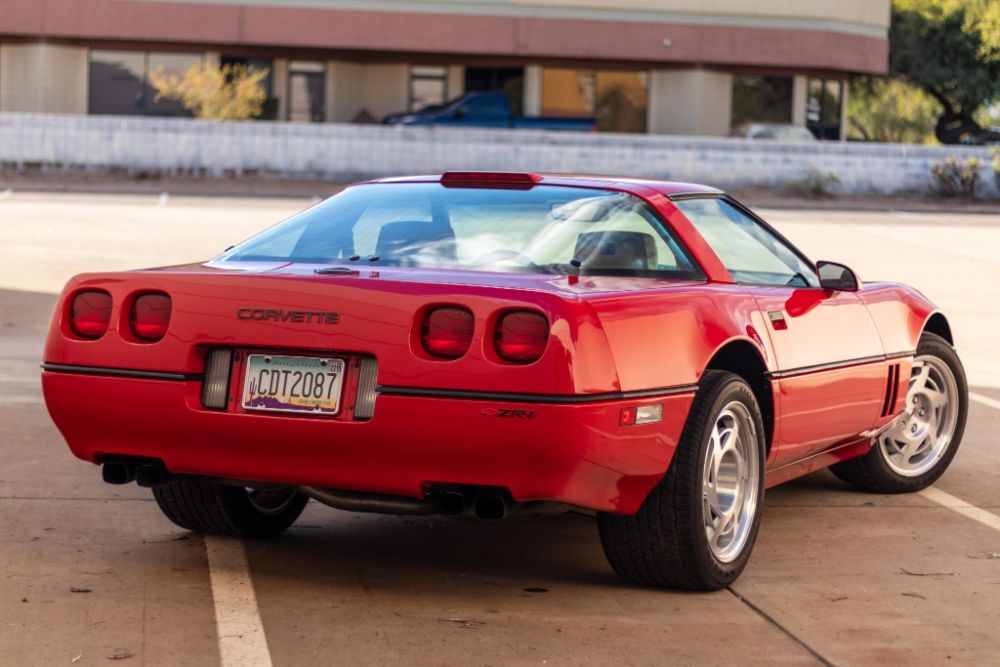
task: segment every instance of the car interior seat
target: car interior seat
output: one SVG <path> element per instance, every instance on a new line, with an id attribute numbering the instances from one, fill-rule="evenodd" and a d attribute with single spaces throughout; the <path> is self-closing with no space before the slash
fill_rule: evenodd
<path id="1" fill-rule="evenodd" d="M 449 225 L 423 221 L 398 221 L 383 225 L 379 232 L 375 253 L 379 258 L 387 263 L 406 266 L 435 265 L 455 262 L 457 257 L 456 250 L 456 239 L 454 231 Z"/>
<path id="2" fill-rule="evenodd" d="M 578 236 L 575 251 L 575 259 L 581 263 L 581 267 L 587 269 L 638 270 L 656 270 L 658 266 L 658 256 L 654 238 L 651 234 L 628 231 L 583 232 Z"/>

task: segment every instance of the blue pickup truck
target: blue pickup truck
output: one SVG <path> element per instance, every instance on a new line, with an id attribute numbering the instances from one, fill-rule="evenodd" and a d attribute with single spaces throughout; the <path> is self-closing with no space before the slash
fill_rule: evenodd
<path id="1" fill-rule="evenodd" d="M 437 125 L 463 127 L 505 128 L 580 131 L 593 131 L 596 127 L 594 118 L 560 117 L 519 117 L 514 115 L 506 95 L 502 93 L 471 93 L 446 103 L 427 106 L 413 112 L 393 114 L 384 119 L 383 123 L 401 125 Z"/>

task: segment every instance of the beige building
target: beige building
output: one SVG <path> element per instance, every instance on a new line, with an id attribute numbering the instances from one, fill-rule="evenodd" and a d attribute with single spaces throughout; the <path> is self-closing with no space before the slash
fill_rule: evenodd
<path id="1" fill-rule="evenodd" d="M 886 73 L 890 0 L 841 0 L 837 2 L 769 0 L 621 0 L 383 0 L 6 0 L 0 13 L 0 110 L 84 114 L 185 115 L 177 102 L 155 99 L 148 76 L 155 69 L 180 72 L 196 62 L 242 63 L 269 70 L 264 118 L 313 122 L 376 122 L 388 115 L 480 91 L 505 91 L 518 114 L 594 117 L 599 130 L 721 136 L 750 121 L 806 124 L 818 137 L 841 138 L 847 81 L 854 74 Z"/>

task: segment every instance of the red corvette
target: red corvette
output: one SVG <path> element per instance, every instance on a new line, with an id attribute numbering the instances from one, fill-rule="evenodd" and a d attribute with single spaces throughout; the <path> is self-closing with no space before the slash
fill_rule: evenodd
<path id="1" fill-rule="evenodd" d="M 466 514 L 485 519 L 584 508 L 596 511 L 602 543 L 613 568 L 627 580 L 702 591 L 726 586 L 744 569 L 757 534 L 765 488 L 828 466 L 840 477 L 870 491 L 911 492 L 933 483 L 948 466 L 961 442 L 967 411 L 967 387 L 948 322 L 917 290 L 891 283 L 861 283 L 849 268 L 829 262 L 813 263 L 752 212 L 716 189 L 670 182 L 507 173 L 453 172 L 442 176 L 382 180 L 355 186 L 202 264 L 120 273 L 78 275 L 69 282 L 57 306 L 46 344 L 42 378 L 48 410 L 76 457 L 102 465 L 104 481 L 149 486 L 165 516 L 186 529 L 240 536 L 276 535 L 294 522 L 310 497 L 337 508 L 400 514 Z"/>

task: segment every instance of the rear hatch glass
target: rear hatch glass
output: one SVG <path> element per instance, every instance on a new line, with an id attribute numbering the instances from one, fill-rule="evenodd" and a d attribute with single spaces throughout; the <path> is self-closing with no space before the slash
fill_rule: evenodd
<path id="1" fill-rule="evenodd" d="M 282 262 L 352 266 L 397 266 L 484 271 L 648 277 L 697 280 L 704 277 L 688 253 L 647 203 L 632 195 L 615 191 L 539 185 L 529 189 L 446 187 L 438 183 L 391 183 L 354 186 L 216 257 L 212 264 Z"/>

